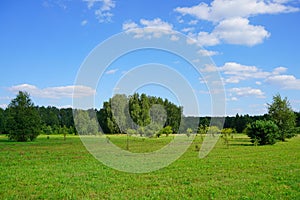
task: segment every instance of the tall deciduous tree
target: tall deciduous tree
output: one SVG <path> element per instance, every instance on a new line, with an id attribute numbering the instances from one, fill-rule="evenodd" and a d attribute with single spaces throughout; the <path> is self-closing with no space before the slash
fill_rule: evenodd
<path id="1" fill-rule="evenodd" d="M 84 135 L 94 135 L 98 133 L 99 132 L 98 127 L 98 123 L 95 116 L 94 117 L 90 117 L 89 115 L 89 111 L 83 110 L 75 110 L 74 113 L 74 119 L 76 127 L 77 130 L 79 134 Z"/>
<path id="2" fill-rule="evenodd" d="M 40 117 L 36 107 L 34 107 L 34 105 L 30 98 L 29 94 L 25 92 L 20 91 L 15 99 L 12 100 L 7 109 L 7 126 L 6 126 L 8 133 L 9 138 L 13 140 L 20 141 L 26 141 L 35 139 L 39 134 L 41 129 Z"/>
<path id="3" fill-rule="evenodd" d="M 271 120 L 273 120 L 278 127 L 279 129 L 279 139 L 283 141 L 287 138 L 293 137 L 295 134 L 293 131 L 295 127 L 296 123 L 296 117 L 287 98 L 282 99 L 280 95 L 278 94 L 274 96 L 273 97 L 273 102 L 270 104 L 268 104 L 268 112 L 270 116 Z"/>

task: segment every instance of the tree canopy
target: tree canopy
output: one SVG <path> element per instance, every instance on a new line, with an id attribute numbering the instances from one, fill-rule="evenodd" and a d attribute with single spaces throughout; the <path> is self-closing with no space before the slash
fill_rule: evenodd
<path id="1" fill-rule="evenodd" d="M 127 96 L 123 94 L 118 94 L 109 99 L 109 101 L 103 103 L 103 107 L 97 114 L 99 123 L 104 133 L 123 133 L 130 129 L 140 130 L 141 135 L 145 133 L 149 134 L 148 132 L 156 127 L 157 129 L 162 128 L 168 126 L 172 127 L 172 132 L 177 133 L 179 129 L 182 115 L 182 107 L 176 105 L 170 102 L 166 99 L 164 100 L 158 97 L 147 96 L 146 94 L 140 94 L 136 93 L 131 96 Z M 146 127 L 143 129 L 138 127 Z"/>
<path id="2" fill-rule="evenodd" d="M 270 104 L 268 104 L 268 113 L 270 117 L 271 121 L 272 119 L 278 127 L 280 132 L 279 139 L 283 141 L 287 138 L 293 137 L 295 135 L 294 130 L 296 123 L 296 116 L 293 110 L 292 109 L 290 104 L 287 98 L 282 99 L 280 95 L 278 94 L 274 96 L 273 97 L 273 102 Z"/>
<path id="3" fill-rule="evenodd" d="M 174 104 L 166 99 L 136 93 L 129 96 L 122 94 L 118 94 L 103 103 L 103 107 L 100 110 L 94 109 L 87 110 L 87 114 L 82 114 L 78 118 L 90 119 L 92 114 L 96 114 L 98 122 L 101 126 L 102 132 L 111 134 L 118 133 L 128 133 L 128 129 L 131 134 L 148 135 L 160 135 L 163 128 L 167 128 L 168 134 L 173 133 L 181 133 L 185 134 L 187 129 L 191 129 L 195 132 L 203 134 L 206 133 L 210 124 L 211 117 L 185 116 L 182 114 L 183 108 Z M 6 109 L 0 108 L 0 134 L 7 134 L 13 139 L 13 134 L 9 134 L 16 128 L 27 124 L 14 126 L 16 120 L 39 113 L 36 120 L 40 133 L 47 134 L 78 134 L 75 128 L 72 108 L 59 108 L 52 106 L 45 107 L 34 106 L 27 92 L 20 92 L 17 96 Z M 241 134 L 246 129 L 247 125 L 258 120 L 273 120 L 280 130 L 280 139 L 292 137 L 296 131 L 292 130 L 294 126 L 300 127 L 300 112 L 293 112 L 287 98 L 282 99 L 279 94 L 274 97 L 273 103 L 268 106 L 269 112 L 268 114 L 257 116 L 253 116 L 237 114 L 234 116 L 227 116 L 225 119 L 224 128 L 230 128 Z M 96 133 L 98 129 L 97 121 L 93 120 L 91 124 L 81 126 L 81 130 L 89 130 Z M 86 134 L 95 134 L 87 131 L 82 131 Z M 16 116 L 17 110 L 21 115 L 17 117 L 11 117 Z M 19 109 L 22 104 L 26 109 Z M 83 126 L 90 126 L 88 128 Z"/>
<path id="4" fill-rule="evenodd" d="M 12 100 L 7 109 L 7 126 L 6 126 L 8 133 L 9 138 L 13 140 L 20 141 L 26 141 L 31 140 L 31 141 L 37 137 L 39 135 L 41 126 L 40 127 L 40 122 L 41 120 L 38 112 L 31 99 L 30 98 L 28 93 L 20 91 L 15 99 Z"/>

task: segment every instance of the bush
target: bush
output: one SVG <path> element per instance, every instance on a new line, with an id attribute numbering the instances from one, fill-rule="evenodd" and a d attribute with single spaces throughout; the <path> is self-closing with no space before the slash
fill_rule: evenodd
<path id="1" fill-rule="evenodd" d="M 193 132 L 194 131 L 190 128 L 187 128 L 186 133 L 186 134 L 189 138 L 190 136 Z"/>
<path id="2" fill-rule="evenodd" d="M 166 134 L 164 135 L 168 136 L 168 135 L 173 133 L 172 127 L 171 126 L 167 126 L 165 127 L 159 131 L 160 133 L 160 135 Z"/>
<path id="3" fill-rule="evenodd" d="M 255 144 L 263 145 L 270 144 L 272 145 L 276 143 L 276 141 L 279 137 L 279 130 L 277 125 L 272 121 L 268 120 L 269 121 L 263 120 L 258 120 L 254 122 L 253 122 L 247 126 L 246 132 L 249 137 L 251 138 L 251 142 Z"/>

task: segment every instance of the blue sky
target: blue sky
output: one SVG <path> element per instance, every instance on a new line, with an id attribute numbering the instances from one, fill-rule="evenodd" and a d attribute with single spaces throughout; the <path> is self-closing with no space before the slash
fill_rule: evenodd
<path id="1" fill-rule="evenodd" d="M 210 56 L 215 64 L 215 69 L 205 68 L 201 71 L 206 72 L 218 70 L 224 84 L 226 96 L 226 115 L 233 115 L 237 113 L 254 115 L 266 113 L 266 104 L 272 102 L 272 96 L 279 93 L 284 97 L 288 97 L 295 112 L 300 110 L 300 42 L 299 38 L 300 2 L 296 0 L 225 0 L 203 1 L 191 0 L 187 1 L 177 0 L 128 0 L 124 1 L 112 0 L 49 0 L 21 1 L 3 0 L 0 4 L 1 31 L 0 44 L 0 70 L 1 74 L 0 91 L 0 106 L 5 108 L 20 89 L 29 92 L 35 104 L 40 105 L 51 105 L 59 107 L 67 107 L 72 105 L 72 98 L 75 80 L 81 65 L 90 52 L 98 45 L 114 35 L 124 31 L 139 37 L 149 37 L 149 33 L 145 33 L 146 28 L 156 28 L 160 30 L 166 30 L 157 35 L 168 35 L 177 41 L 173 33 L 177 31 L 186 35 L 192 39 L 194 45 L 203 47 L 200 53 L 204 56 Z M 182 59 L 165 52 L 145 50 L 122 57 L 111 64 L 101 78 L 97 90 L 86 87 L 79 87 L 79 96 L 85 97 L 96 94 L 95 107 L 100 108 L 103 101 L 107 100 L 116 90 L 116 83 L 129 71 L 134 67 L 152 62 L 159 63 L 170 67 L 177 71 L 190 81 L 194 91 L 200 102 L 200 115 L 210 115 L 210 95 L 198 74 Z M 137 91 L 170 99 L 177 103 L 176 97 L 167 88 L 150 86 L 144 86 Z M 191 108 L 185 111 L 185 115 L 195 115 Z M 158 33 L 154 31 L 150 33 L 153 37 Z"/>

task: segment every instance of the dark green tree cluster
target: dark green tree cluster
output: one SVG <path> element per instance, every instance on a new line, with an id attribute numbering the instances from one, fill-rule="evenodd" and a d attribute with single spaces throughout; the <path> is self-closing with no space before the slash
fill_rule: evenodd
<path id="1" fill-rule="evenodd" d="M 195 133 L 205 134 L 210 125 L 211 117 L 184 117 L 182 114 L 183 109 L 165 99 L 135 93 L 129 96 L 118 94 L 103 103 L 103 107 L 99 110 L 93 109 L 88 110 L 82 113 L 77 120 L 82 121 L 81 119 L 88 120 L 89 123 L 81 123 L 80 130 L 82 134 L 93 134 L 99 132 L 97 121 L 100 123 L 103 133 L 126 133 L 152 136 L 154 135 L 159 136 L 163 134 L 167 135 L 171 133 L 182 133 L 186 134 L 188 129 Z M 59 109 L 53 106 L 43 107 L 34 106 L 29 97 L 29 94 L 25 92 L 19 92 L 6 109 L 0 108 L 0 134 L 8 134 L 12 139 L 20 141 L 35 139 L 37 132 L 45 134 L 76 134 L 77 130 L 75 128 L 72 108 L 63 108 Z M 287 98 L 282 99 L 279 94 L 273 97 L 273 102 L 268 107 L 269 113 L 261 116 L 238 115 L 225 118 L 224 128 L 230 128 L 239 133 L 246 132 L 246 128 L 248 124 L 252 124 L 258 120 L 271 120 L 275 123 L 279 130 L 278 140 L 284 140 L 293 136 L 299 132 L 300 120 L 300 112 L 293 112 Z M 20 135 L 20 138 L 14 138 L 13 133 Z M 31 136 L 23 136 L 25 132 Z M 27 131 L 21 129 L 26 126 Z M 297 131 L 294 126 L 298 127 Z M 96 121 L 90 119 L 98 119 Z M 29 126 L 33 122 L 35 124 Z"/>
<path id="2" fill-rule="evenodd" d="M 233 129 L 237 132 L 239 133 L 243 133 L 249 123 L 250 123 L 257 120 L 269 119 L 270 118 L 267 114 L 259 116 L 249 116 L 248 114 L 244 115 L 235 114 L 237 115 L 235 116 L 229 116 L 225 117 L 224 126 L 223 126 L 225 128 L 229 128 Z M 206 127 L 210 126 L 211 117 L 195 117 L 189 116 L 187 117 L 183 117 L 182 123 L 180 127 L 180 132 L 183 133 L 189 128 L 191 128 L 194 130 L 196 130 L 202 127 Z M 220 119 L 222 118 L 214 117 L 218 119 L 214 120 L 221 123 L 219 124 L 213 124 L 219 127 L 222 127 L 221 121 L 222 122 L 224 120 Z"/>
<path id="3" fill-rule="evenodd" d="M 47 134 L 62 134 L 66 136 L 66 134 L 72 134 L 76 132 L 76 130 L 74 127 L 73 112 L 71 108 L 65 108 L 59 109 L 55 107 L 43 107 L 34 106 L 29 94 L 25 92 L 20 91 L 15 99 L 14 98 L 6 109 L 0 109 L 0 134 L 7 134 L 10 139 L 17 141 L 26 141 L 35 139 L 40 133 Z"/>
<path id="4" fill-rule="evenodd" d="M 36 108 L 30 98 L 28 93 L 24 92 L 19 92 L 16 98 L 12 100 L 7 109 L 6 124 L 6 128 L 8 135 L 11 140 L 19 141 L 23 141 L 34 140 L 38 136 L 40 132 L 41 122 L 39 114 Z"/>
<path id="5" fill-rule="evenodd" d="M 66 133 L 71 134 L 76 133 L 76 130 L 74 126 L 73 113 L 73 112 L 72 108 L 63 108 L 59 109 L 53 106 L 49 106 L 47 107 L 41 106 L 43 107 L 37 107 L 37 109 L 41 118 L 42 128 L 41 127 L 41 132 L 45 134 L 62 134 Z"/>
<path id="6" fill-rule="evenodd" d="M 252 143 L 257 143 L 261 145 L 270 144 L 275 144 L 277 140 L 285 141 L 287 137 L 288 138 L 295 136 L 296 132 L 295 125 L 296 127 L 296 116 L 290 105 L 289 101 L 285 97 L 283 100 L 279 94 L 274 96 L 273 97 L 273 102 L 270 104 L 268 104 L 268 115 L 270 120 L 258 120 L 248 125 L 247 130 L 247 134 L 251 139 Z"/>
<path id="7" fill-rule="evenodd" d="M 156 127 L 162 128 L 168 126 L 172 128 L 173 133 L 177 133 L 179 129 L 182 113 L 182 108 L 170 102 L 166 99 L 164 100 L 159 97 L 148 96 L 145 94 L 140 94 L 136 93 L 131 96 L 121 95 L 123 94 L 118 94 L 111 98 L 110 98 L 108 102 L 103 102 L 103 107 L 97 114 L 98 120 L 102 129 L 104 133 L 125 133 L 127 129 L 139 130 L 142 134 L 146 134 L 153 129 L 160 129 Z M 145 127 L 145 130 L 142 128 Z"/>
<path id="8" fill-rule="evenodd" d="M 279 136 L 279 129 L 278 127 L 273 121 L 269 120 L 258 120 L 248 124 L 247 129 L 247 135 L 251 138 L 251 142 L 255 144 L 256 146 L 257 144 L 262 145 L 271 144 L 271 145 L 275 144 Z"/>

